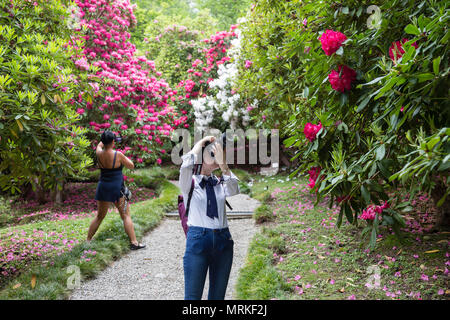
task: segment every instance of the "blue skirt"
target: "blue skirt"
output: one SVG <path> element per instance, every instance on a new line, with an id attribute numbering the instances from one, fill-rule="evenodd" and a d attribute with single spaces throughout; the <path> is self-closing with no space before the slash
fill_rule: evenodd
<path id="1" fill-rule="evenodd" d="M 101 169 L 101 174 L 96 191 L 95 200 L 101 201 L 112 202 L 117 202 L 120 198 L 120 193 L 123 183 L 122 165 L 121 167 L 114 169 Z"/>

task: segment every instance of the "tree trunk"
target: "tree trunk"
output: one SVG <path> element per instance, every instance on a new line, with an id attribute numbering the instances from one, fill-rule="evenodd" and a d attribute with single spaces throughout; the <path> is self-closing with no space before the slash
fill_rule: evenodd
<path id="1" fill-rule="evenodd" d="M 294 164 L 294 163 L 290 161 L 291 156 L 289 155 L 289 151 L 282 143 L 280 146 L 280 160 L 283 164 L 289 168 L 293 166 Z"/>
<path id="2" fill-rule="evenodd" d="M 37 200 L 39 204 L 45 204 L 47 202 L 46 191 L 43 186 L 39 185 L 37 185 L 36 196 L 37 194 Z"/>
<path id="3" fill-rule="evenodd" d="M 62 204 L 64 200 L 64 191 L 65 183 L 64 181 L 59 185 L 61 186 L 61 190 L 58 189 L 58 185 L 55 186 L 54 197 L 54 202 L 57 204 Z"/>

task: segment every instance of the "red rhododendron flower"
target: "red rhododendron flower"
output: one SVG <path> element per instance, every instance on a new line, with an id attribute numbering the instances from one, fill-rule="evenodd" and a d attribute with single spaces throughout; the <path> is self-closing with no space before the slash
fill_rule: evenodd
<path id="1" fill-rule="evenodd" d="M 331 30 L 326 30 L 319 38 L 320 41 L 322 45 L 322 48 L 327 56 L 330 56 L 338 50 L 342 45 L 342 44 L 347 38 L 343 33 Z"/>
<path id="2" fill-rule="evenodd" d="M 313 124 L 308 122 L 305 126 L 304 129 L 304 133 L 307 139 L 311 142 L 315 140 L 317 134 L 320 130 L 322 127 L 321 123 L 317 124 L 319 125 L 315 125 Z"/>
<path id="3" fill-rule="evenodd" d="M 334 90 L 341 92 L 345 92 L 345 90 L 350 90 L 352 82 L 356 80 L 356 71 L 346 66 L 339 66 L 338 71 L 334 70 L 329 74 L 328 78 L 331 85 Z M 341 74 L 341 76 L 338 75 Z"/>
<path id="4" fill-rule="evenodd" d="M 315 184 L 316 181 L 320 173 L 321 169 L 320 167 L 312 167 L 308 172 L 309 176 L 310 174 L 309 181 L 310 182 L 308 185 L 311 189 L 314 188 Z"/>
<path id="5" fill-rule="evenodd" d="M 406 38 L 404 38 L 400 41 L 402 42 L 398 41 L 393 42 L 390 48 L 389 49 L 389 55 L 391 59 L 395 64 L 397 60 L 400 59 L 405 52 L 404 47 L 403 49 L 403 44 L 410 40 Z M 418 46 L 415 41 L 412 45 L 413 46 L 414 46 L 417 50 Z"/>

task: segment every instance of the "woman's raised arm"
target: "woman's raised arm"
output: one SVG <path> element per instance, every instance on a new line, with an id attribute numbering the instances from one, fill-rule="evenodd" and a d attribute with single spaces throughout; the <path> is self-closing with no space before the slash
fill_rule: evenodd
<path id="1" fill-rule="evenodd" d="M 118 151 L 117 153 L 118 153 L 120 158 L 120 162 L 127 168 L 130 169 L 134 169 L 134 163 L 127 157 L 122 153 Z"/>

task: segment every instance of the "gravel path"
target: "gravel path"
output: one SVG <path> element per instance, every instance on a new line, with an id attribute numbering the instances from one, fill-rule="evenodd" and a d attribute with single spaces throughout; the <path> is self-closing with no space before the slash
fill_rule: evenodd
<path id="1" fill-rule="evenodd" d="M 179 220 L 165 218 L 160 225 L 145 236 L 142 240 L 148 246 L 144 249 L 130 252 L 107 268 L 94 279 L 81 284 L 80 288 L 74 290 L 70 299 L 75 300 L 102 300 L 106 299 L 141 300 L 171 300 L 175 299 L 180 300 L 184 299 L 184 288 L 183 257 L 185 249 L 185 237 Z M 234 242 L 234 256 L 232 269 L 225 299 L 235 299 L 235 286 L 240 269 L 244 264 L 248 246 L 257 229 L 253 219 L 229 219 L 229 226 Z M 228 199 L 233 209 L 253 211 L 259 203 L 245 195 L 237 195 Z M 208 285 L 208 280 L 206 280 L 203 299 L 207 299 Z"/>

